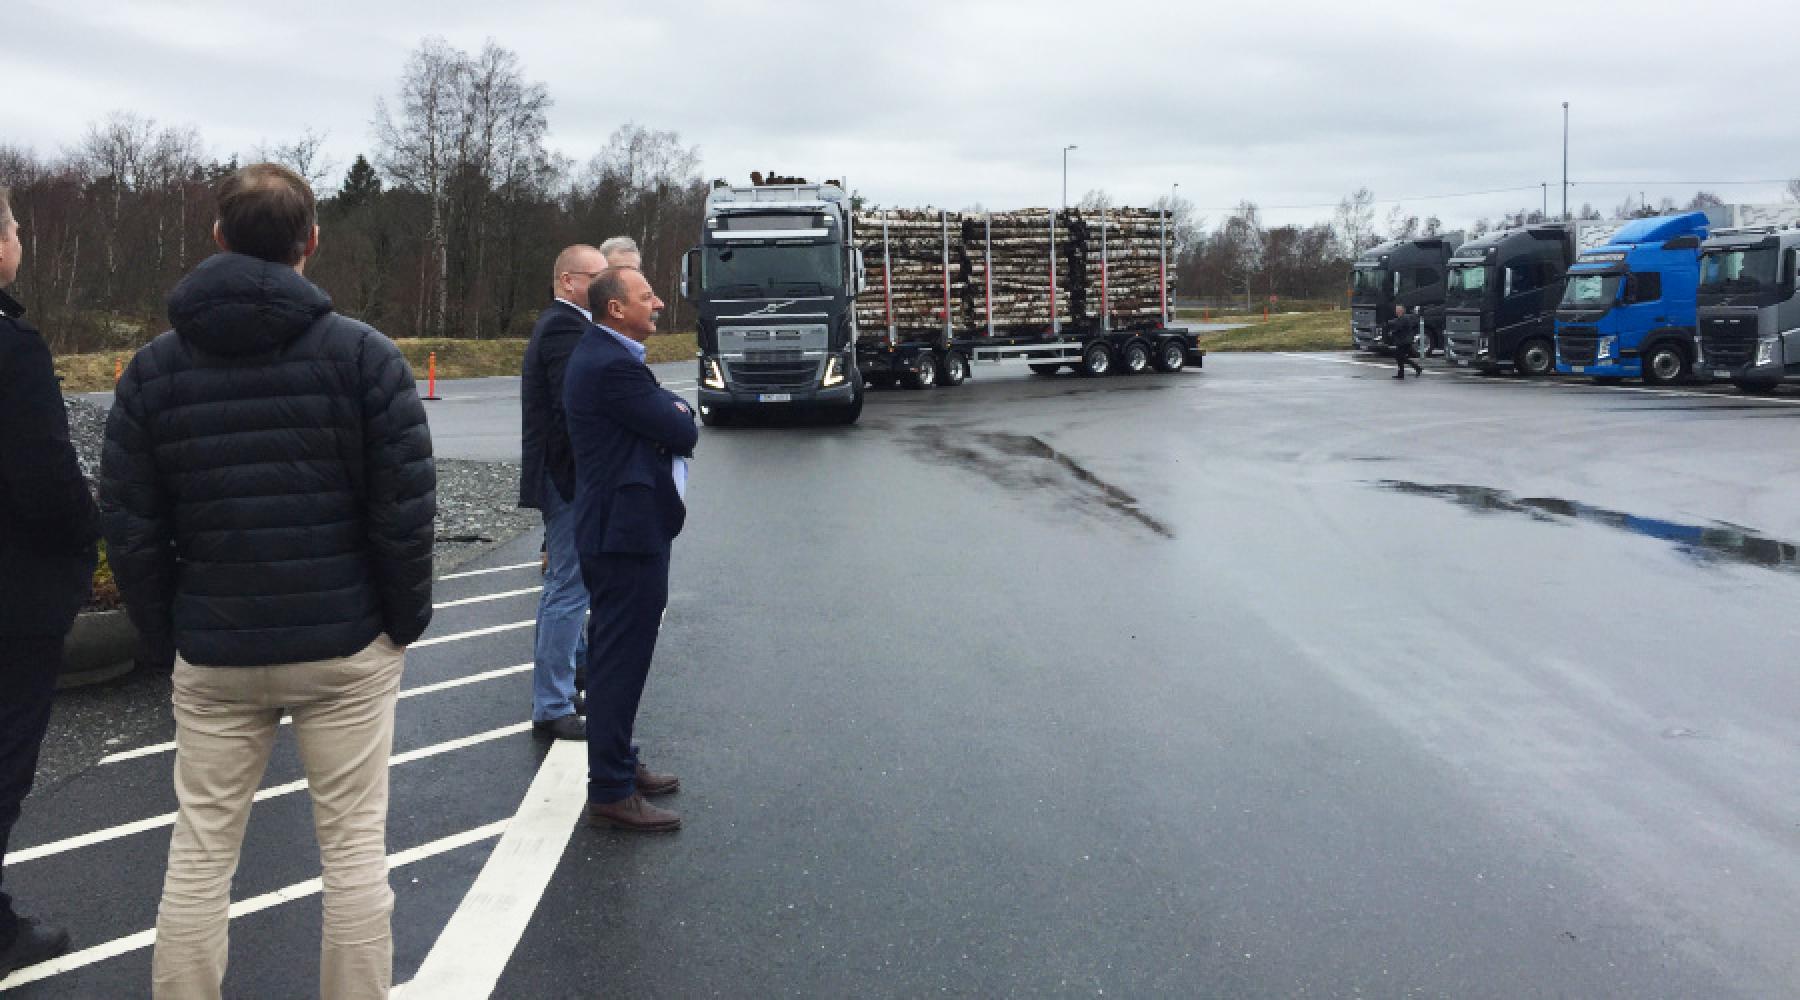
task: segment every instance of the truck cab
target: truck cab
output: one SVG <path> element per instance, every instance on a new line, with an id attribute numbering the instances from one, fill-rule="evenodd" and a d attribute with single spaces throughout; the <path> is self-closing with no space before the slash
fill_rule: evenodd
<path id="1" fill-rule="evenodd" d="M 696 306 L 699 378 L 698 399 L 702 420 L 710 426 L 757 407 L 824 409 L 839 422 L 852 423 L 860 416 L 865 383 L 856 366 L 854 298 L 862 281 L 862 258 L 854 246 L 849 198 L 836 182 L 813 184 L 792 177 L 783 182 L 736 187 L 717 180 L 706 200 L 700 245 L 684 254 L 682 294 Z"/>
<path id="2" fill-rule="evenodd" d="M 1574 234 L 1571 223 L 1551 223 L 1494 232 L 1460 246 L 1450 261 L 1445 300 L 1446 356 L 1450 364 L 1471 366 L 1490 373 L 1510 364 L 1519 375 L 1539 376 L 1555 370 L 1555 314 L 1563 293 L 1565 273 L 1573 260 Z"/>
<path id="3" fill-rule="evenodd" d="M 1718 231 L 1702 245 L 1697 296 L 1703 370 L 1717 378 L 1727 378 L 1743 392 L 1770 392 L 1785 379 L 1800 379 L 1800 290 L 1796 290 L 1800 266 L 1800 229 L 1757 228 Z"/>
<path id="4" fill-rule="evenodd" d="M 1709 235 L 1709 221 L 1702 211 L 1635 221 L 1620 228 L 1606 245 L 1582 252 L 1568 273 L 1556 317 L 1557 372 L 1592 375 L 1598 382 L 1640 377 L 1649 384 L 1669 384 L 1691 377 L 1697 352 L 1696 290 L 1698 285 L 1700 244 Z"/>
<path id="5" fill-rule="evenodd" d="M 1419 357 L 1443 345 L 1446 270 L 1453 251 L 1462 241 L 1460 233 L 1385 242 L 1364 252 L 1354 263 L 1351 276 L 1352 345 L 1356 349 L 1385 354 L 1389 349 L 1383 339 L 1383 325 L 1393 317 L 1396 304 L 1422 319 L 1415 347 Z"/>

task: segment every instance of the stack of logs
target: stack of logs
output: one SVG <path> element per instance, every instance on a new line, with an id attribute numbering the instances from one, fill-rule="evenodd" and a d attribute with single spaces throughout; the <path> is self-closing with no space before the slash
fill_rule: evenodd
<path id="1" fill-rule="evenodd" d="M 994 329 L 1003 334 L 1044 333 L 1049 329 L 1050 210 L 1041 208 L 985 214 L 947 213 L 949 234 L 950 320 L 959 336 L 984 335 L 988 326 L 990 238 L 992 269 L 991 297 Z M 864 250 L 868 287 L 857 301 L 857 321 L 865 336 L 884 335 L 890 321 L 900 332 L 936 335 L 944 327 L 945 215 L 934 210 L 859 211 L 854 220 L 856 241 Z M 1107 212 L 1105 297 L 1113 325 L 1123 327 L 1151 323 L 1161 317 L 1160 217 L 1150 209 L 1120 209 Z M 1057 213 L 1055 241 L 1058 320 L 1099 326 L 1102 297 L 1101 214 L 1071 209 Z M 881 229 L 886 216 L 887 244 L 884 255 Z M 891 285 L 883 268 L 891 260 Z"/>

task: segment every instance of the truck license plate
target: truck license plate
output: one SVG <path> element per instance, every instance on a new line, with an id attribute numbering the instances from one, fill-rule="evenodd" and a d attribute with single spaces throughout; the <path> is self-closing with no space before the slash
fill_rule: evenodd
<path id="1" fill-rule="evenodd" d="M 766 403 L 783 403 L 792 401 L 792 394 L 788 393 L 765 393 L 758 396 L 759 402 Z"/>
<path id="2" fill-rule="evenodd" d="M 1584 366 L 1571 366 L 1571 371 L 1574 373 L 1582 373 L 1586 370 Z"/>
<path id="3" fill-rule="evenodd" d="M 1731 373 L 1727 370 L 1714 370 L 1712 375 L 1716 378 L 1729 378 Z"/>

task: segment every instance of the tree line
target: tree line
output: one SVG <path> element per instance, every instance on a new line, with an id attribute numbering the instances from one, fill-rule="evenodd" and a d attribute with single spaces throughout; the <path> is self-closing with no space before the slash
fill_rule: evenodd
<path id="1" fill-rule="evenodd" d="M 684 145 L 676 133 L 629 123 L 616 128 L 599 154 L 580 164 L 546 146 L 549 91 L 528 78 L 516 54 L 493 43 L 468 53 L 431 38 L 408 56 L 393 101 L 376 101 L 373 147 L 341 170 L 321 155 L 326 136 L 310 131 L 290 142 L 248 150 L 244 161 L 280 161 L 309 179 L 320 197 L 321 248 L 305 273 L 331 295 L 338 309 L 398 337 L 514 338 L 526 335 L 549 290 L 552 261 L 562 246 L 625 234 L 639 242 L 648 278 L 670 304 L 665 329 L 680 326 L 682 305 L 674 293 L 682 253 L 698 234 L 705 193 L 698 148 Z M 213 187 L 241 161 L 208 157 L 200 133 L 121 111 L 89 125 L 78 144 L 51 156 L 0 144 L 0 184 L 10 188 L 26 257 L 14 290 L 59 354 L 134 349 L 166 326 L 165 297 L 182 276 L 215 250 Z"/>
<path id="2" fill-rule="evenodd" d="M 678 134 L 628 123 L 617 128 L 599 153 L 582 164 L 547 147 L 548 89 L 529 78 L 516 53 L 492 43 L 468 53 L 433 37 L 408 54 L 392 97 L 375 101 L 373 145 L 345 168 L 323 158 L 326 135 L 309 130 L 293 140 L 246 151 L 246 161 L 279 161 L 308 178 L 320 195 L 321 250 L 306 272 L 345 311 L 397 337 L 523 337 L 545 297 L 552 259 L 562 246 L 628 234 L 640 244 L 648 277 L 670 305 L 664 329 L 686 326 L 676 289 L 681 256 L 699 231 L 706 190 L 698 147 L 685 146 Z M 77 145 L 50 157 L 0 143 L 0 183 L 10 187 L 27 254 L 16 290 L 59 353 L 134 349 L 165 326 L 164 300 L 175 282 L 212 251 L 213 186 L 240 161 L 211 158 L 194 128 L 164 126 L 128 111 L 91 123 Z M 1170 212 L 1174 291 L 1178 297 L 1255 307 L 1271 298 L 1342 302 L 1352 259 L 1381 240 L 1441 233 L 1442 220 L 1392 209 L 1378 221 L 1373 193 L 1364 187 L 1342 198 L 1330 219 L 1304 225 L 1267 226 L 1256 203 L 1245 200 L 1211 229 L 1186 200 L 1166 195 L 1151 206 Z M 1531 208 L 1475 222 L 1465 236 L 1543 220 L 1545 213 Z M 1653 207 L 1640 198 L 1614 207 L 1612 218 L 1660 214 L 1680 208 L 1671 198 Z M 1081 201 L 1090 210 L 1112 202 L 1105 191 L 1091 191 Z M 1686 207 L 1720 204 L 1720 198 L 1702 190 Z M 1599 210 L 1584 204 L 1578 217 L 1601 218 Z M 1789 193 L 1800 200 L 1800 179 Z"/>

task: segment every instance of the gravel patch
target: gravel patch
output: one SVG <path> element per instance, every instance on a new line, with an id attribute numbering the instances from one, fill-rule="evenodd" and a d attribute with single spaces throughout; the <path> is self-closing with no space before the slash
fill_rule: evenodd
<path id="1" fill-rule="evenodd" d="M 113 683 L 59 693 L 39 759 L 36 794 L 47 794 L 94 765 L 105 754 L 168 738 L 170 682 L 168 675 L 139 670 Z M 437 460 L 438 496 L 434 569 L 441 575 L 541 523 L 537 511 L 517 508 L 518 465 L 441 459 Z M 97 478 L 107 410 L 84 400 L 67 398 L 71 438 L 84 471 L 92 482 Z"/>

